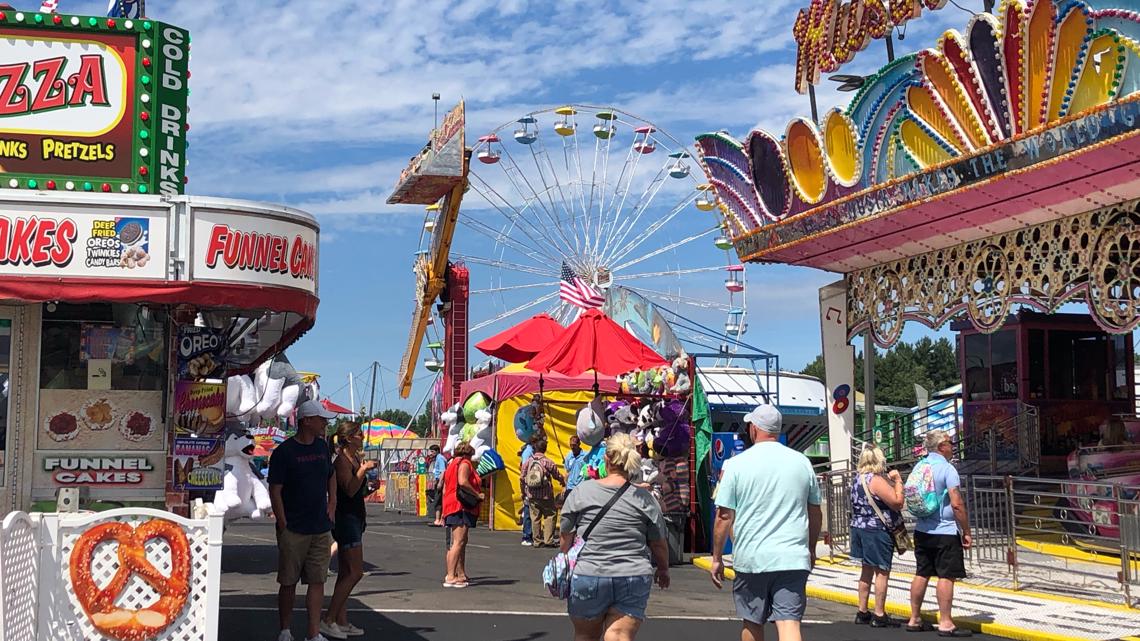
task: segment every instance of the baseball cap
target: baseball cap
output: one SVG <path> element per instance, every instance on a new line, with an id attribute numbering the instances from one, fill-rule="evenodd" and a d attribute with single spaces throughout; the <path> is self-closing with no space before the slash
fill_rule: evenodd
<path id="1" fill-rule="evenodd" d="M 336 414 L 328 410 L 318 402 L 314 400 L 307 400 L 298 407 L 297 412 L 297 418 L 298 420 L 310 417 L 317 416 L 329 420 L 336 418 Z"/>
<path id="2" fill-rule="evenodd" d="M 770 434 L 778 434 L 782 432 L 782 416 L 778 409 L 774 406 L 769 404 L 764 404 L 756 407 L 755 409 L 744 416 L 743 420 L 750 425 L 754 425 L 759 429 Z"/>

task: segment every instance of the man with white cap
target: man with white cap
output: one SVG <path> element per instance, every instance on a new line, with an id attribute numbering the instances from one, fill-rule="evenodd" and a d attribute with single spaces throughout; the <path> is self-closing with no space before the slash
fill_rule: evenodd
<path id="1" fill-rule="evenodd" d="M 716 493 L 717 514 L 714 526 L 713 561 L 710 571 L 713 583 L 720 589 L 724 578 L 723 550 L 730 534 L 733 542 L 733 565 L 736 575 L 733 591 L 737 613 L 743 620 L 742 641 L 762 641 L 764 623 L 775 622 L 780 641 L 801 641 L 800 624 L 806 608 L 806 587 L 808 576 L 815 563 L 815 550 L 822 524 L 819 486 L 810 462 L 806 456 L 781 444 L 782 416 L 775 406 L 764 404 L 743 417 L 753 446 L 726 461 Z"/>
<path id="2" fill-rule="evenodd" d="M 336 506 L 336 482 L 329 448 L 326 439 L 327 422 L 336 416 L 314 400 L 307 400 L 299 406 L 296 413 L 298 427 L 296 435 L 277 446 L 270 459 L 269 484 L 277 534 L 279 595 L 278 600 L 280 631 L 278 641 L 292 641 L 291 622 L 297 582 L 307 584 L 306 606 L 309 618 L 307 639 L 311 641 L 326 641 L 319 629 L 325 582 L 330 561 L 331 533 Z"/>

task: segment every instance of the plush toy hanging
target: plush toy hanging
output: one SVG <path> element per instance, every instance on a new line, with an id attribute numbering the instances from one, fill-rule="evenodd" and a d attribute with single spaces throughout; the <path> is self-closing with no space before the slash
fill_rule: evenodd
<path id="1" fill-rule="evenodd" d="M 493 415 L 490 409 L 483 409 L 476 412 L 475 432 L 468 442 L 475 450 L 476 459 L 482 456 L 484 452 L 490 449 L 488 444 L 492 435 L 491 423 Z"/>
<path id="2" fill-rule="evenodd" d="M 678 394 L 686 394 L 690 392 L 692 385 L 689 373 L 689 357 L 682 352 L 672 363 L 672 369 L 674 374 L 675 380 L 669 387 L 668 392 Z"/>
<path id="3" fill-rule="evenodd" d="M 462 425 L 459 421 L 459 414 L 460 406 L 457 404 L 446 411 L 441 413 L 440 419 L 447 434 L 447 438 L 442 453 L 450 455 L 458 444 Z"/>
<path id="4" fill-rule="evenodd" d="M 532 438 L 536 430 L 536 424 L 537 404 L 533 402 L 519 408 L 515 414 L 513 422 L 515 434 L 520 441 L 527 442 Z"/>
<path id="5" fill-rule="evenodd" d="M 261 364 L 255 372 L 254 381 L 258 400 L 255 408 L 256 414 L 265 419 L 283 418 L 291 415 L 296 407 L 301 402 L 302 380 L 284 354 L 280 354 Z"/>
<path id="6" fill-rule="evenodd" d="M 253 438 L 243 424 L 232 420 L 227 422 L 225 448 L 225 472 L 223 478 L 223 489 L 216 492 L 213 502 L 217 510 L 224 513 L 224 520 L 227 522 L 246 517 L 257 519 L 268 515 L 272 509 L 268 488 L 263 480 L 256 475 L 251 467 L 254 444 Z"/>
<path id="7" fill-rule="evenodd" d="M 592 447 L 601 442 L 605 436 L 606 424 L 604 417 L 605 411 L 605 403 L 600 397 L 596 397 L 578 411 L 576 418 L 576 434 L 583 444 Z"/>

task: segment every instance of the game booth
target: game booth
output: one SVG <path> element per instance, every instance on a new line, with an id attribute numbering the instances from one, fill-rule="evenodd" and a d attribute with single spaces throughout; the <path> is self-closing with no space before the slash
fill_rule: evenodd
<path id="1" fill-rule="evenodd" d="M 0 639 L 216 639 L 222 516 L 207 506 L 190 507 L 191 496 L 222 488 L 227 418 L 225 376 L 259 371 L 268 380 L 277 355 L 314 325 L 318 303 L 318 225 L 311 215 L 285 206 L 185 195 L 190 35 L 186 30 L 138 15 L 141 3 L 117 3 L 109 18 L 3 9 L 0 14 L 9 90 L 19 83 L 0 130 L 0 514 L 8 514 L 0 531 Z M 142 551 L 131 568 L 114 561 L 132 556 L 123 548 Z M 121 598 L 97 597 L 105 587 L 123 592 Z M 123 15 L 123 4 L 132 4 L 134 15 Z"/>
<path id="2" fill-rule="evenodd" d="M 673 530 L 672 546 L 679 558 L 692 512 L 693 482 L 691 471 L 693 394 L 689 360 L 684 357 L 668 362 L 599 310 L 587 310 L 566 329 L 546 315 L 538 315 L 476 345 L 486 354 L 515 362 L 485 376 L 468 380 L 461 387 L 462 404 L 453 410 L 451 433 L 463 434 L 459 423 L 472 423 L 473 445 L 487 439 L 500 468 L 491 478 L 491 494 L 486 521 L 491 529 L 516 531 L 521 529 L 521 457 L 524 446 L 536 438 L 546 438 L 548 455 L 564 473 L 563 460 L 570 451 L 569 439 L 577 434 L 587 455 L 584 465 L 584 479 L 604 475 L 604 437 L 615 432 L 628 432 L 645 447 L 642 477 L 658 499 Z"/>

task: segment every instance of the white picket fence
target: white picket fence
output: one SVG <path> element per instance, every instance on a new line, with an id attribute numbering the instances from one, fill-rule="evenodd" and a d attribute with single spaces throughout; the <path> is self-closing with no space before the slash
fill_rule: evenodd
<path id="1" fill-rule="evenodd" d="M 181 610 L 157 638 L 174 641 L 217 641 L 223 522 L 223 515 L 211 513 L 200 519 L 187 519 L 163 511 L 141 508 L 125 508 L 96 513 L 9 513 L 0 527 L 0 638 L 4 641 L 106 641 L 84 611 L 71 580 L 70 565 L 73 548 L 85 531 L 100 524 L 119 522 L 133 528 L 153 519 L 167 520 L 181 528 L 189 543 L 189 594 Z M 161 595 L 137 574 L 132 574 L 114 602 L 115 606 L 128 610 L 146 608 L 157 602 Z M 117 544 L 106 542 L 94 547 L 90 564 L 97 589 L 105 589 L 120 568 Z M 162 538 L 153 538 L 145 544 L 146 560 L 163 576 L 170 576 L 172 569 L 170 544 Z"/>

